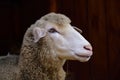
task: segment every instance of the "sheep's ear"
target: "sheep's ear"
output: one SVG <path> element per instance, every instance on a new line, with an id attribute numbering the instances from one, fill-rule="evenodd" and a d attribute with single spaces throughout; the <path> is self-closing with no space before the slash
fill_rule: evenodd
<path id="1" fill-rule="evenodd" d="M 45 36 L 46 34 L 45 30 L 38 28 L 40 27 L 37 27 L 33 28 L 33 33 L 34 41 L 35 43 L 39 41 L 39 39 Z"/>

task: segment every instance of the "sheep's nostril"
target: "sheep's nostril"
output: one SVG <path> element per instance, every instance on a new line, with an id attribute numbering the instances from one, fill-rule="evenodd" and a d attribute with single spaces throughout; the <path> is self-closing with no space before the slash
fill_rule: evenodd
<path id="1" fill-rule="evenodd" d="M 92 46 L 91 45 L 87 45 L 83 47 L 85 48 L 84 49 L 91 51 L 92 51 Z"/>

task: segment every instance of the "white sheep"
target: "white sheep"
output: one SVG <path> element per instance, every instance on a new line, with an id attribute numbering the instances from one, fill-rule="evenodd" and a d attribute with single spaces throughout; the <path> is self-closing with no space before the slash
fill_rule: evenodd
<path id="1" fill-rule="evenodd" d="M 70 22 L 71 22 L 69 18 L 62 14 L 50 13 L 41 18 L 34 24 L 29 28 L 27 30 L 24 36 L 23 42 L 20 55 L 18 59 L 19 59 L 19 61 L 17 65 L 15 64 L 13 64 L 14 68 L 16 69 L 15 72 L 10 72 L 12 73 L 10 74 L 15 73 L 14 77 L 10 79 L 0 79 L 1 80 L 65 80 L 65 73 L 63 69 L 63 66 L 66 60 L 77 60 L 83 62 L 88 61 L 90 58 L 92 54 L 92 48 L 90 44 L 78 31 L 79 31 L 80 31 L 78 28 L 71 26 Z M 3 71 L 4 70 L 3 68 L 5 67 L 2 67 Z M 13 75 L 12 76 L 8 76 L 8 77 L 12 77 Z M 77 31 L 75 29 L 79 30 Z M 8 66 L 7 68 L 9 68 Z M 0 73 L 1 74 L 1 71 Z M 1 78 L 1 75 L 0 76 Z M 17 79 L 14 79 L 15 78 Z"/>

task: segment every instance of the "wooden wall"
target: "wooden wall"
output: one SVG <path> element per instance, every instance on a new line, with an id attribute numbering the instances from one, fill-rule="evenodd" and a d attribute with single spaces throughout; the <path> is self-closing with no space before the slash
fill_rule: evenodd
<path id="1" fill-rule="evenodd" d="M 82 29 L 83 30 L 83 34 L 89 41 L 92 45 L 94 50 L 94 54 L 89 62 L 85 63 L 81 63 L 77 61 L 68 61 L 65 65 L 65 67 L 64 67 L 67 72 L 71 73 L 71 77 L 67 79 L 70 80 L 120 80 L 119 73 L 120 75 L 120 64 L 119 62 L 120 52 L 120 8 L 119 3 L 120 5 L 120 0 L 28 0 L 1 0 L 0 3 L 0 21 L 1 25 L 0 34 L 0 55 L 7 54 L 8 51 L 13 51 L 14 54 L 14 50 L 15 49 L 11 50 L 11 46 L 14 47 L 14 45 L 20 46 L 20 44 L 22 40 L 23 35 L 25 31 L 28 27 L 43 15 L 47 13 L 52 11 L 56 12 L 63 13 L 69 17 L 70 17 L 72 21 L 72 25 L 74 25 Z"/>

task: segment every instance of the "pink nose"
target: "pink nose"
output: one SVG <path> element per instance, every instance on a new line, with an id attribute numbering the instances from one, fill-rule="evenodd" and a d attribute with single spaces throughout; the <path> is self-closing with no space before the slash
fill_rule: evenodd
<path id="1" fill-rule="evenodd" d="M 91 51 L 92 51 L 92 46 L 90 45 L 86 45 L 85 44 L 84 49 Z"/>

